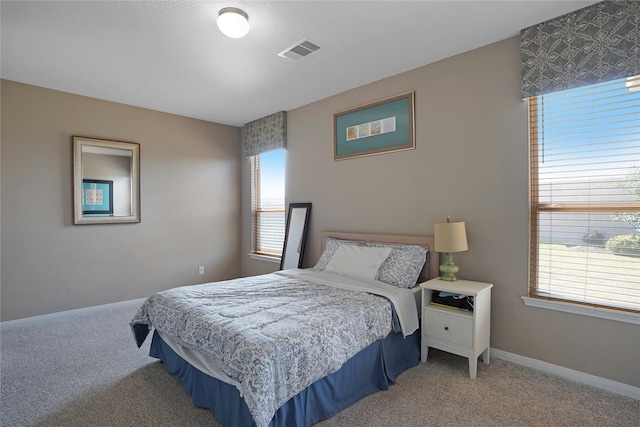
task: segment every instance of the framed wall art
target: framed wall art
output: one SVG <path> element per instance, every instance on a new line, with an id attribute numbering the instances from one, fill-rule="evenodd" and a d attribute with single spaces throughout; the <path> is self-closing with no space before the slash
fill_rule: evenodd
<path id="1" fill-rule="evenodd" d="M 82 188 L 83 188 L 82 197 L 82 210 L 84 215 L 113 215 L 113 181 L 92 179 L 83 179 Z"/>
<path id="2" fill-rule="evenodd" d="M 412 91 L 339 112 L 334 114 L 334 160 L 339 160 L 356 157 L 366 156 L 415 148 L 414 92 Z"/>

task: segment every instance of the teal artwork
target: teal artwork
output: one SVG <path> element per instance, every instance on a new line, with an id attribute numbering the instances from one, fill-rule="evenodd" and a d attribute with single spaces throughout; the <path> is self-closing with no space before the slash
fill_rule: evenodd
<path id="1" fill-rule="evenodd" d="M 82 206 L 83 214 L 88 215 L 113 215 L 113 181 L 89 179 L 83 179 Z"/>
<path id="2" fill-rule="evenodd" d="M 413 111 L 414 97 L 414 91 L 403 94 L 342 112 L 334 114 L 334 130 L 335 134 L 334 159 L 338 160 L 347 158 L 415 148 L 414 133 L 414 115 Z"/>

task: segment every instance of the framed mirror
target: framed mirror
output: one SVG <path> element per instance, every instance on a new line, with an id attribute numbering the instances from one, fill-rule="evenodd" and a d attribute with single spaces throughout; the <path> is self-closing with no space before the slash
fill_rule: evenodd
<path id="1" fill-rule="evenodd" d="M 297 268 L 301 268 L 303 261 L 311 209 L 312 203 L 290 203 L 286 222 L 284 246 L 279 270 Z"/>
<path id="2" fill-rule="evenodd" d="M 74 224 L 140 223 L 140 189 L 139 182 L 140 146 L 136 143 L 115 141 L 73 136 L 73 172 L 74 180 L 73 184 L 74 202 Z"/>

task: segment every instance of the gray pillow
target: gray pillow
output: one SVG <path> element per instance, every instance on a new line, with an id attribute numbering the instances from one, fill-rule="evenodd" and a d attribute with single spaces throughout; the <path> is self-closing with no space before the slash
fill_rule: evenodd
<path id="1" fill-rule="evenodd" d="M 382 263 L 378 272 L 377 280 L 393 285 L 404 288 L 413 288 L 417 283 L 420 274 L 425 264 L 427 255 L 427 250 L 423 247 L 412 245 L 397 245 L 367 244 L 367 246 L 389 246 L 393 248 L 386 260 Z"/>
<path id="2" fill-rule="evenodd" d="M 378 271 L 377 280 L 396 286 L 404 288 L 411 288 L 415 286 L 426 261 L 427 254 L 427 250 L 423 247 L 412 245 L 389 245 L 374 243 L 364 243 L 353 241 L 338 239 L 329 237 L 325 243 L 325 248 L 320 258 L 313 269 L 316 271 L 324 271 L 339 246 L 343 244 L 360 246 L 364 245 L 366 246 L 391 247 L 392 250 L 387 258 L 381 265 Z"/>

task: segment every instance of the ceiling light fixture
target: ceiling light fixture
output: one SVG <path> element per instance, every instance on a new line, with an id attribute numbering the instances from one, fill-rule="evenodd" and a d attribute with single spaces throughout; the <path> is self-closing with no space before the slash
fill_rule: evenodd
<path id="1" fill-rule="evenodd" d="M 249 31 L 248 15 L 241 9 L 230 7 L 220 9 L 217 21 L 218 27 L 222 33 L 231 38 L 240 38 L 245 36 Z"/>

